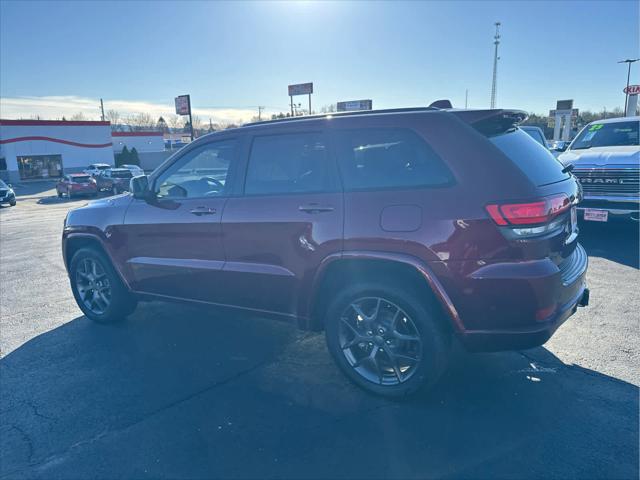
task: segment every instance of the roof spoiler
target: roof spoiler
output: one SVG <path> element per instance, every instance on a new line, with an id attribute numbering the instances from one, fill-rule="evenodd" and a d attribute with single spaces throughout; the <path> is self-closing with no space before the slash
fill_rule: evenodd
<path id="1" fill-rule="evenodd" d="M 528 114 L 522 110 L 500 109 L 495 109 L 491 110 L 458 110 L 450 112 L 458 116 L 462 120 L 469 124 L 478 131 L 484 135 L 489 136 L 500 134 L 510 130 L 514 128 L 528 118 Z"/>
<path id="2" fill-rule="evenodd" d="M 450 100 L 446 99 L 440 99 L 442 100 L 437 100 L 433 102 L 429 105 L 429 108 L 447 109 L 451 109 L 452 108 L 452 104 Z"/>

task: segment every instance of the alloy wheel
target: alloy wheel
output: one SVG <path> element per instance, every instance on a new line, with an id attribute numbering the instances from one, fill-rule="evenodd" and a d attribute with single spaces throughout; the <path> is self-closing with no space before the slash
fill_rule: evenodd
<path id="1" fill-rule="evenodd" d="M 423 345 L 419 331 L 410 316 L 396 304 L 384 298 L 378 297 L 363 297 L 352 302 L 345 310 L 340 319 L 338 338 L 341 349 L 349 365 L 361 376 L 367 380 L 380 385 L 395 385 L 405 382 L 415 374 L 421 360 Z"/>
<path id="2" fill-rule="evenodd" d="M 110 306 L 112 293 L 111 286 L 106 272 L 100 263 L 91 258 L 85 258 L 78 264 L 75 277 L 76 287 L 81 300 L 86 308 L 96 315 L 103 315 Z"/>

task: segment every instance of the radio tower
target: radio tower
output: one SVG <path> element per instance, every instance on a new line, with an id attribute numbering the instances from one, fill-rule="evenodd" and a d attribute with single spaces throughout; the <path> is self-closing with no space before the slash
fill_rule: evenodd
<path id="1" fill-rule="evenodd" d="M 494 54 L 493 71 L 493 75 L 491 95 L 490 108 L 494 110 L 496 102 L 497 80 L 497 69 L 499 57 L 498 56 L 498 48 L 500 41 L 500 35 L 499 30 L 501 23 L 499 22 L 495 22 L 496 32 L 495 31 L 494 41 L 495 49 Z"/>

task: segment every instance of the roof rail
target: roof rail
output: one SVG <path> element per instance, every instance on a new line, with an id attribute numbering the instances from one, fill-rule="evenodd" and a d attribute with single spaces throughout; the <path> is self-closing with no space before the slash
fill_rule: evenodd
<path id="1" fill-rule="evenodd" d="M 431 106 L 427 107 L 413 107 L 388 109 L 370 110 L 364 110 L 345 112 L 334 112 L 312 115 L 289 117 L 252 122 L 242 125 L 242 127 L 290 121 L 299 121 L 313 119 L 318 119 L 330 117 L 336 117 L 351 116 L 376 114 L 397 113 L 435 111 L 440 110 L 440 108 Z"/>

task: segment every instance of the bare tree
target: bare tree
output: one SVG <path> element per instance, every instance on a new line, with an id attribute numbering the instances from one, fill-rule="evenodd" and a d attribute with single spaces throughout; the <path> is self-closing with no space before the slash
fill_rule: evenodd
<path id="1" fill-rule="evenodd" d="M 201 129 L 203 125 L 201 120 L 199 116 L 196 115 L 192 115 L 192 119 L 194 131 L 195 130 Z"/>
<path id="2" fill-rule="evenodd" d="M 183 128 L 185 124 L 185 120 L 182 115 L 172 114 L 168 116 L 165 119 L 168 125 L 172 132 L 174 132 Z"/>
<path id="3" fill-rule="evenodd" d="M 151 115 L 147 113 L 138 113 L 126 116 L 126 124 L 134 131 L 138 131 L 143 130 L 150 129 L 154 128 L 156 123 Z"/>
<path id="4" fill-rule="evenodd" d="M 120 113 L 117 111 L 112 109 L 107 111 L 105 115 L 107 121 L 108 120 L 111 124 L 111 130 L 113 131 L 117 131 L 121 130 L 121 121 L 122 121 Z"/>
<path id="5" fill-rule="evenodd" d="M 87 120 L 87 117 L 81 112 L 79 112 L 70 117 L 71 122 L 72 121 L 83 121 Z"/>

